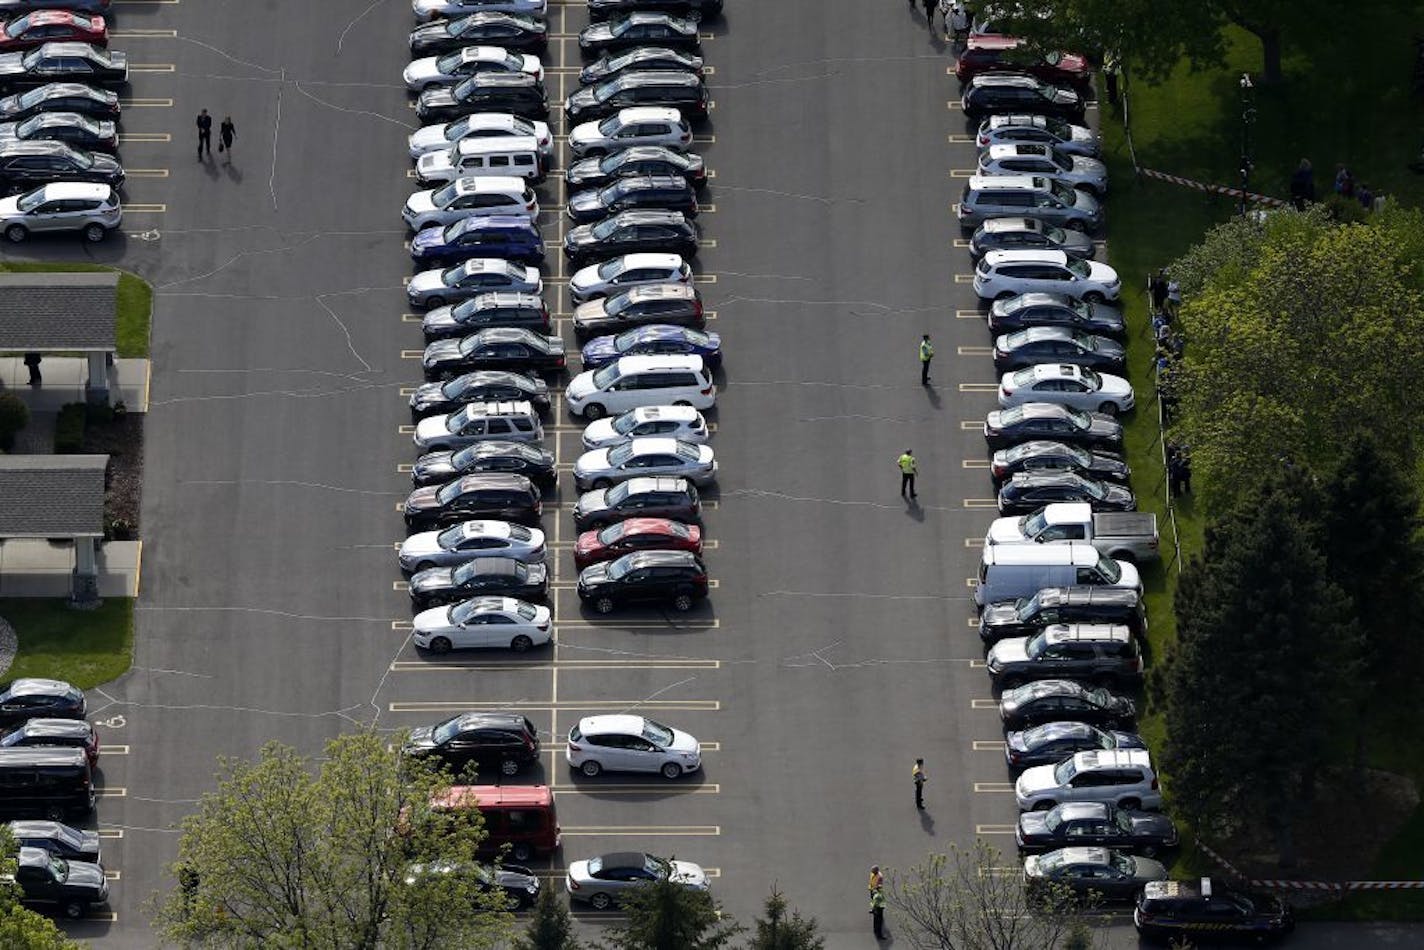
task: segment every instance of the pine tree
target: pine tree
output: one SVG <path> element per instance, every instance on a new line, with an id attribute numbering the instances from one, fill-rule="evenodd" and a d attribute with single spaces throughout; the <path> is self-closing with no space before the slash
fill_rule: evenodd
<path id="1" fill-rule="evenodd" d="M 721 913 L 720 908 L 708 892 L 689 888 L 682 884 L 664 879 L 638 886 L 620 900 L 627 919 L 624 925 L 609 930 L 610 942 L 603 946 L 608 950 L 719 950 L 730 945 L 730 940 L 744 929 Z"/>
<path id="2" fill-rule="evenodd" d="M 525 932 L 514 941 L 515 950 L 580 950 L 580 945 L 572 931 L 572 920 L 569 910 L 555 894 L 555 888 L 546 886 L 541 891 L 532 913 L 532 917 Z"/>
<path id="3" fill-rule="evenodd" d="M 765 903 L 764 918 L 755 921 L 755 933 L 745 950 L 824 950 L 824 939 L 818 933 L 818 926 L 815 920 L 802 918 L 798 911 L 792 909 L 788 918 L 788 904 L 781 892 L 774 885 Z"/>

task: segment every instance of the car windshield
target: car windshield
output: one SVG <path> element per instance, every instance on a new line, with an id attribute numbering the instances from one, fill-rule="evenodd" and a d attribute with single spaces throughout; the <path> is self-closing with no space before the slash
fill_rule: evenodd
<path id="1" fill-rule="evenodd" d="M 451 73 L 459 67 L 462 59 L 462 54 L 460 50 L 446 55 L 439 58 L 436 63 L 436 67 L 439 72 L 446 74 Z"/>
<path id="2" fill-rule="evenodd" d="M 30 16 L 23 16 L 11 22 L 6 29 L 6 34 L 11 37 L 17 37 L 22 35 L 30 26 Z"/>
<path id="3" fill-rule="evenodd" d="M 1104 555 L 1099 558 L 1097 568 L 1110 584 L 1116 584 L 1121 578 L 1122 572 L 1118 562 Z"/>
<path id="4" fill-rule="evenodd" d="M 1082 690 L 1082 696 L 1095 706 L 1102 708 L 1107 708 L 1111 703 L 1110 695 L 1105 688 L 1096 688 L 1089 690 Z"/>
<path id="5" fill-rule="evenodd" d="M 1068 239 L 1066 231 L 1062 228 L 1046 225 L 1041 227 L 1041 231 L 1053 244 L 1064 244 Z"/>
<path id="6" fill-rule="evenodd" d="M 634 53 L 630 51 L 611 58 L 607 62 L 607 72 L 616 72 L 623 69 L 634 60 Z"/>
<path id="7" fill-rule="evenodd" d="M 596 535 L 599 542 L 605 545 L 612 544 L 621 539 L 627 531 L 627 522 L 618 522 L 605 528 Z"/>
<path id="8" fill-rule="evenodd" d="M 611 466 L 621 466 L 627 462 L 633 455 L 633 443 L 627 442 L 610 449 L 607 456 L 608 462 Z"/>
<path id="9" fill-rule="evenodd" d="M 1071 124 L 1058 119 L 1046 117 L 1043 120 L 1043 128 L 1061 139 L 1071 139 Z"/>
<path id="10" fill-rule="evenodd" d="M 1096 500 L 1102 500 L 1106 495 L 1106 491 L 1104 487 L 1101 483 L 1086 479 L 1076 479 L 1074 483 L 1076 487 Z"/>
<path id="11" fill-rule="evenodd" d="M 436 743 L 441 744 L 449 741 L 459 734 L 460 730 L 459 721 L 460 717 L 456 716 L 436 726 L 432 733 L 432 738 Z"/>
<path id="12" fill-rule="evenodd" d="M 1046 157 L 1061 171 L 1071 171 L 1073 167 L 1073 163 L 1050 148 L 1045 148 Z"/>
<path id="13" fill-rule="evenodd" d="M 1045 814 L 1044 824 L 1046 829 L 1054 833 L 1063 823 L 1062 817 L 1057 809 L 1052 809 Z"/>
<path id="14" fill-rule="evenodd" d="M 611 279 L 620 273 L 624 270 L 624 264 L 621 259 L 615 258 L 604 263 L 597 268 L 597 273 L 599 277 L 605 280 Z"/>
<path id="15" fill-rule="evenodd" d="M 611 217 L 599 222 L 592 226 L 590 232 L 595 239 L 606 240 L 622 225 L 616 217 Z"/>
<path id="16" fill-rule="evenodd" d="M 616 485 L 607 491 L 605 498 L 606 503 L 610 506 L 615 506 L 620 504 L 628 497 L 630 489 L 627 482 Z"/>
<path id="17" fill-rule="evenodd" d="M 1116 852 L 1111 852 L 1111 865 L 1117 872 L 1123 875 L 1132 876 L 1135 872 L 1135 863 L 1130 856 Z"/>
<path id="18" fill-rule="evenodd" d="M 604 136 L 613 136 L 622 126 L 621 119 L 617 116 L 612 116 L 597 125 L 598 132 Z"/>
<path id="19" fill-rule="evenodd" d="M 1115 812 L 1115 825 L 1122 831 L 1130 834 L 1132 831 L 1132 822 L 1130 817 L 1126 812 L 1120 811 Z"/>
<path id="20" fill-rule="evenodd" d="M 679 458 L 685 461 L 692 462 L 698 462 L 701 458 L 701 453 L 698 447 L 693 444 L 679 441 L 676 447 L 676 453 Z"/>
<path id="21" fill-rule="evenodd" d="M 17 207 L 22 211 L 29 211 L 33 209 L 43 202 L 45 194 L 45 187 L 34 189 L 33 191 L 18 198 L 17 203 Z"/>
<path id="22" fill-rule="evenodd" d="M 625 87 L 625 83 L 621 80 L 614 80 L 616 81 L 603 83 L 595 87 L 591 90 L 591 94 L 594 99 L 599 102 L 606 102 Z"/>
<path id="23" fill-rule="evenodd" d="M 460 481 L 456 480 L 440 488 L 437 492 L 436 497 L 441 504 L 448 504 L 459 498 L 462 492 L 462 486 Z"/>
<path id="24" fill-rule="evenodd" d="M 470 404 L 461 408 L 447 417 L 446 429 L 451 432 L 458 432 L 469 424 L 471 420 L 477 416 L 483 419 L 484 415 L 483 406 L 476 410 L 476 404 Z M 465 338 L 469 340 L 474 338 Z"/>
<path id="25" fill-rule="evenodd" d="M 1066 263 L 1066 267 L 1077 277 L 1085 279 L 1089 277 L 1091 273 L 1088 263 L 1078 259 L 1069 259 Z"/>
<path id="26" fill-rule="evenodd" d="M 607 186 L 599 191 L 597 196 L 599 201 L 606 204 L 611 202 L 620 198 L 629 190 L 626 181 L 621 180 Z"/>
<path id="27" fill-rule="evenodd" d="M 1101 389 L 1103 385 L 1102 377 L 1096 371 L 1086 368 L 1079 368 L 1078 372 L 1081 378 L 1094 389 Z"/>
<path id="28" fill-rule="evenodd" d="M 668 862 L 664 860 L 651 855 L 646 855 L 645 869 L 660 878 L 665 878 L 670 874 L 671 866 Z"/>
<path id="29" fill-rule="evenodd" d="M 1082 429 L 1087 429 L 1091 427 L 1091 419 L 1087 412 L 1080 410 L 1065 407 L 1065 412 L 1068 419 L 1070 419 L 1075 426 Z"/>
<path id="30" fill-rule="evenodd" d="M 437 542 L 441 548 L 452 548 L 459 544 L 465 537 L 464 525 L 456 525 L 440 532 L 437 536 Z"/>
<path id="31" fill-rule="evenodd" d="M 1066 785 L 1078 773 L 1075 758 L 1069 757 L 1054 767 L 1053 774 L 1056 783 L 1061 786 Z"/>
<path id="32" fill-rule="evenodd" d="M 456 470 L 463 470 L 483 454 L 489 451 L 485 444 L 475 444 L 456 451 L 451 458 L 451 462 Z"/>
<path id="33" fill-rule="evenodd" d="M 459 196 L 459 189 L 457 183 L 452 183 L 436 191 L 432 196 L 432 202 L 437 207 L 447 207 L 455 201 Z"/>
<path id="34" fill-rule="evenodd" d="M 1056 851 L 1038 856 L 1038 866 L 1045 872 L 1054 872 L 1062 868 L 1066 865 L 1066 858 L 1061 851 Z"/>
<path id="35" fill-rule="evenodd" d="M 1024 417 L 1023 409 L 1019 406 L 1015 406 L 1000 412 L 1000 424 L 1004 426 L 1016 425 L 1023 421 Z"/>
<path id="36" fill-rule="evenodd" d="M 1041 606 L 1037 594 L 1029 598 L 1017 601 L 1016 618 L 1021 621 L 1029 620 L 1039 612 Z"/>
<path id="37" fill-rule="evenodd" d="M 643 737 L 654 744 L 663 747 L 667 747 L 673 742 L 674 734 L 670 728 L 652 720 L 644 720 Z"/>
<path id="38" fill-rule="evenodd" d="M 630 433 L 639 423 L 638 414 L 634 411 L 630 411 L 619 416 L 612 421 L 611 425 L 616 433 L 625 435 Z"/>
<path id="39" fill-rule="evenodd" d="M 1028 643 L 1026 648 L 1026 652 L 1029 657 L 1033 659 L 1039 659 L 1048 649 L 1049 644 L 1046 634 L 1040 633 L 1032 638 Z"/>
<path id="40" fill-rule="evenodd" d="M 1054 196 L 1067 206 L 1071 207 L 1077 204 L 1077 194 L 1074 188 L 1071 186 L 1059 181 L 1051 181 L 1050 186 Z"/>
<path id="41" fill-rule="evenodd" d="M 595 387 L 600 391 L 606 390 L 620 379 L 617 362 L 610 364 L 594 372 L 592 379 Z"/>
<path id="42" fill-rule="evenodd" d="M 1032 366 L 1018 371 L 1011 377 L 1012 381 L 1015 386 L 1024 386 L 1033 382 L 1035 377 L 1035 370 Z"/>
<path id="43" fill-rule="evenodd" d="M 1021 309 L 1025 306 L 1025 298 L 1021 295 L 1007 299 L 997 304 L 1001 311 L 1006 314 L 1014 313 Z"/>

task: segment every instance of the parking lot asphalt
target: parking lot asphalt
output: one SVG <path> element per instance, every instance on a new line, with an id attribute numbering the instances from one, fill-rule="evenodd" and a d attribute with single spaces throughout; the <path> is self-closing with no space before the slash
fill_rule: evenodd
<path id="1" fill-rule="evenodd" d="M 95 248 L 49 241 L 26 249 L 36 257 L 103 260 L 137 271 L 155 284 L 153 405 L 147 421 L 143 573 L 134 671 L 90 700 L 105 743 L 99 823 L 116 871 L 112 913 L 65 927 L 113 948 L 153 945 L 143 902 L 167 885 L 180 820 L 212 785 L 217 755 L 250 756 L 274 738 L 315 753 L 324 738 L 361 722 L 406 729 L 463 708 L 519 707 L 547 732 L 549 759 L 521 780 L 553 784 L 566 837 L 560 863 L 607 849 L 643 849 L 704 864 L 727 911 L 749 923 L 773 882 L 821 924 L 832 950 L 870 943 L 863 882 L 870 863 L 902 868 L 981 832 L 998 844 L 1014 816 L 978 641 L 969 625 L 976 548 L 992 512 L 978 422 L 991 404 L 993 375 L 951 207 L 960 186 L 951 171 L 973 166 L 946 47 L 927 36 L 921 16 L 900 4 L 732 4 L 703 42 L 715 107 L 697 145 L 712 171 L 699 280 L 727 356 L 713 439 L 721 467 L 706 518 L 713 599 L 690 615 L 585 616 L 573 591 L 569 478 L 545 508 L 555 550 L 557 648 L 527 655 L 428 661 L 405 642 L 409 608 L 393 559 L 412 448 L 402 390 L 419 382 L 420 329 L 405 316 L 406 234 L 397 212 L 412 188 L 403 138 L 416 121 L 399 78 L 411 16 L 406 2 L 116 1 L 114 46 L 157 68 L 135 74 L 123 118 L 122 160 L 131 169 L 124 233 Z M 704 743 L 704 773 L 684 782 L 571 778 L 556 742 L 581 714 L 634 709 L 696 734 Z M 581 4 L 551 8 L 550 103 L 575 87 Z M 195 161 L 193 120 L 200 107 L 237 124 L 236 158 Z M 895 457 L 910 447 L 920 460 L 918 505 L 899 499 Z M 563 186 L 555 175 L 540 190 L 546 240 L 559 237 Z M 564 467 L 576 457 L 578 423 L 561 414 L 549 432 Z M 920 387 L 916 345 L 923 332 L 935 342 L 932 386 Z M 910 765 L 927 758 L 927 810 L 914 809 Z M 551 295 L 569 270 L 550 254 Z M 609 916 L 579 913 L 592 929 Z"/>

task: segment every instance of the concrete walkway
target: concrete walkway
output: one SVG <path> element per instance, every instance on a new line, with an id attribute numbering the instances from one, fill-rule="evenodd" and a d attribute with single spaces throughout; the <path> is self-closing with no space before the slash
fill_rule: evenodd
<path id="1" fill-rule="evenodd" d="M 61 598 L 70 596 L 75 555 L 73 542 L 52 543 L 42 539 L 7 539 L 0 542 L 0 597 L 34 597 Z M 108 541 L 97 546 L 96 559 L 99 575 L 99 596 L 104 597 L 137 597 L 142 547 L 142 541 Z"/>
<path id="2" fill-rule="evenodd" d="M 23 363 L 23 355 L 0 356 L 0 387 L 19 394 L 33 412 L 56 412 L 63 404 L 85 401 L 85 386 L 87 378 L 87 360 L 82 357 L 44 357 L 41 362 L 42 384 L 37 387 L 29 386 L 29 370 Z M 150 365 L 148 359 L 116 359 L 114 366 L 107 366 L 111 403 L 123 401 L 130 412 L 147 412 L 149 404 Z"/>

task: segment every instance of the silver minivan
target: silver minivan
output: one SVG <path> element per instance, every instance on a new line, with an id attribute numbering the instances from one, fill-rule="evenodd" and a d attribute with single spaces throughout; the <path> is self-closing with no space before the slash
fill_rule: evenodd
<path id="1" fill-rule="evenodd" d="M 1009 216 L 1036 218 L 1058 226 L 1089 231 L 1099 229 L 1103 222 L 1102 207 L 1096 198 L 1061 181 L 1034 175 L 975 175 L 970 178 L 962 191 L 956 211 L 962 229 L 971 230 L 989 218 Z"/>
<path id="2" fill-rule="evenodd" d="M 428 417 L 417 424 L 414 439 L 415 445 L 423 451 L 456 450 L 480 441 L 496 440 L 537 443 L 542 440 L 544 435 L 540 418 L 530 402 L 521 400 L 505 402 L 476 402 L 467 404 L 452 413 Z"/>
<path id="3" fill-rule="evenodd" d="M 1142 590 L 1140 575 L 1133 563 L 1107 558 L 1088 541 L 1047 545 L 1030 543 L 986 546 L 983 550 L 974 597 L 977 606 L 1031 596 L 1046 587 L 1101 586 Z"/>
<path id="4" fill-rule="evenodd" d="M 20 243 L 33 233 L 80 231 L 89 242 L 101 242 L 107 233 L 121 225 L 122 211 L 118 197 L 111 186 L 106 184 L 75 182 L 57 182 L 44 185 L 25 193 L 0 199 L 0 228 L 11 242 Z"/>

